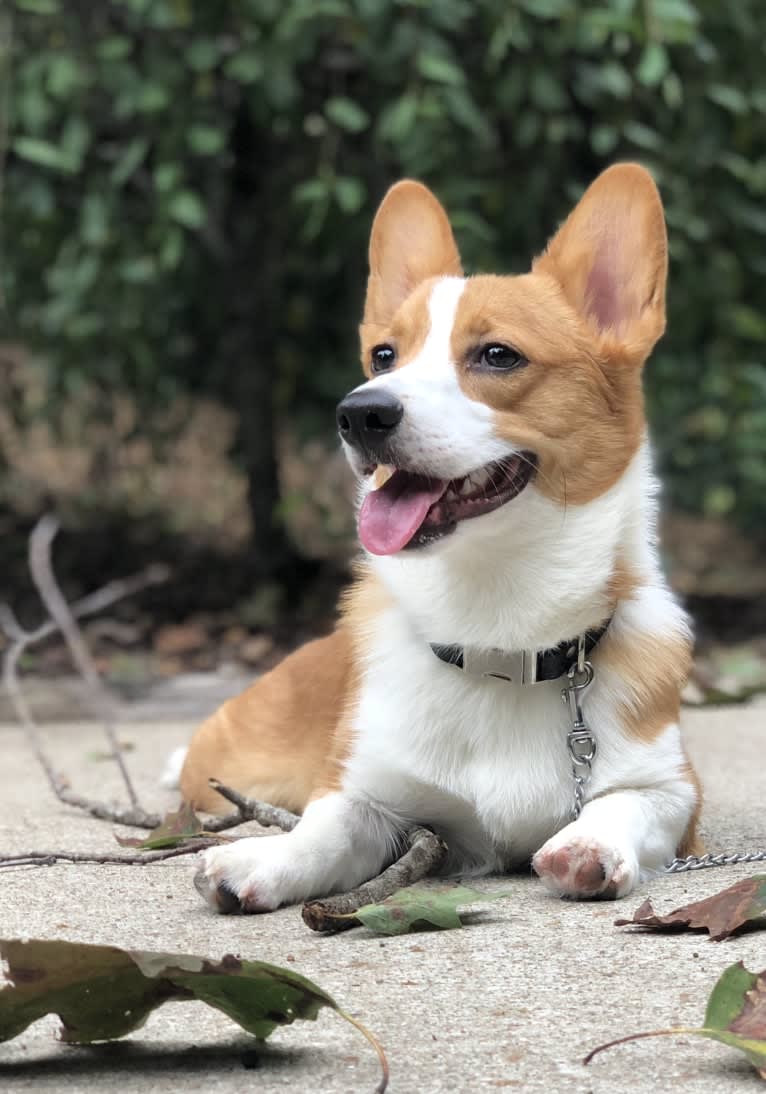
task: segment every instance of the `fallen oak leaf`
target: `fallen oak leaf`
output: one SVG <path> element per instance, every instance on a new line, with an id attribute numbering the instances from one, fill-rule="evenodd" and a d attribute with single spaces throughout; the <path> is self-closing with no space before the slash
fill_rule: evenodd
<path id="1" fill-rule="evenodd" d="M 464 906 L 494 901 L 510 894 L 506 892 L 488 894 L 466 886 L 455 885 L 447 887 L 434 887 L 414 886 L 400 890 L 378 904 L 369 904 L 358 909 L 350 916 L 377 933 L 387 935 L 403 934 L 420 928 L 455 929 L 463 926 L 458 909 Z"/>
<path id="2" fill-rule="evenodd" d="M 115 833 L 115 838 L 121 846 L 130 847 L 146 850 L 156 850 L 176 847 L 186 840 L 203 835 L 203 824 L 190 804 L 183 802 L 177 811 L 171 811 L 166 814 L 158 827 L 152 830 L 145 838 L 121 836 Z"/>
<path id="3" fill-rule="evenodd" d="M 721 941 L 746 925 L 755 923 L 766 927 L 766 874 L 761 874 L 738 882 L 710 897 L 676 909 L 663 916 L 657 915 L 648 899 L 635 911 L 632 919 L 615 919 L 615 926 L 638 926 L 663 930 L 708 930 L 711 941 Z"/>
<path id="4" fill-rule="evenodd" d="M 170 954 L 56 940 L 0 940 L 0 955 L 7 965 L 8 986 L 0 989 L 0 1042 L 14 1038 L 36 1020 L 51 1012 L 62 1021 L 61 1039 L 68 1043 L 90 1043 L 117 1039 L 141 1027 L 151 1012 L 167 1001 L 198 999 L 224 1013 L 245 1030 L 263 1040 L 279 1025 L 289 1025 L 297 1019 L 314 1020 L 323 1006 L 335 1011 L 363 1034 L 377 1053 L 383 1074 L 377 1092 L 385 1091 L 388 1080 L 388 1065 L 381 1045 L 361 1023 L 341 1009 L 334 999 L 310 980 L 293 971 L 259 961 L 246 961 L 228 954 L 218 961 L 194 955 Z"/>
<path id="5" fill-rule="evenodd" d="M 609 1048 L 637 1040 L 660 1036 L 697 1035 L 723 1043 L 742 1051 L 761 1077 L 766 1080 L 766 970 L 756 974 L 747 970 L 741 961 L 725 970 L 715 985 L 708 1001 L 703 1028 L 672 1028 L 638 1033 L 614 1040 L 592 1050 L 583 1060 L 584 1065 L 589 1064 L 595 1055 Z"/>

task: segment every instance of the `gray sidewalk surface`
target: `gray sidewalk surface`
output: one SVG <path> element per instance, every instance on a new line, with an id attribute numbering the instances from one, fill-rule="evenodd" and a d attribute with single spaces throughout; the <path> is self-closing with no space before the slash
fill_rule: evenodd
<path id="1" fill-rule="evenodd" d="M 281 964 L 309 976 L 377 1034 L 389 1054 L 393 1094 L 514 1090 L 604 1094 L 659 1091 L 712 1092 L 763 1090 L 762 1081 L 734 1050 L 692 1038 L 650 1040 L 614 1049 L 583 1069 L 580 1060 L 589 1048 L 622 1034 L 664 1026 L 701 1024 L 708 993 L 724 968 L 741 958 L 753 970 L 766 968 L 766 933 L 755 932 L 717 945 L 698 935 L 652 937 L 614 928 L 614 917 L 631 913 L 648 894 L 662 911 L 711 894 L 758 869 L 746 866 L 654 879 L 621 903 L 573 903 L 554 900 L 529 876 L 477 881 L 479 889 L 509 892 L 463 930 L 379 939 L 362 929 L 329 938 L 309 933 L 295 907 L 260 917 L 217 917 L 202 904 L 192 885 L 193 859 L 182 858 L 151 866 L 62 865 L 0 871 L 0 935 L 67 939 L 216 957 L 231 953 Z M 258 1056 L 247 1051 L 253 1043 L 222 1015 L 197 1003 L 172 1003 L 154 1014 L 145 1027 L 120 1044 L 81 1049 L 59 1045 L 54 1038 L 57 1022 L 49 1017 L 0 1048 L 0 1087 L 4 1091 L 236 1092 L 373 1092 L 378 1079 L 377 1061 L 361 1037 L 332 1013 L 277 1031 Z M 685 711 L 684 724 L 688 748 L 706 783 L 704 831 L 710 850 L 766 847 L 766 707 Z M 110 826 L 54 802 L 20 730 L 1 725 L 0 848 L 5 852 L 35 849 L 118 851 Z M 56 762 L 80 793 L 116 798 L 121 790 L 112 764 L 95 758 L 104 743 L 93 724 L 74 723 L 51 726 L 45 734 Z M 156 720 L 122 727 L 121 737 L 135 747 L 126 755 L 145 803 L 162 811 L 175 803 L 175 795 L 157 788 L 156 777 L 167 751 L 186 740 L 193 726 Z"/>

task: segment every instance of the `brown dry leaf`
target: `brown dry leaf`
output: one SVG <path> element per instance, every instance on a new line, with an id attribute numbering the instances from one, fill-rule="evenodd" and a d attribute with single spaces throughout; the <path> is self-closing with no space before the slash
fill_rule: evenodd
<path id="1" fill-rule="evenodd" d="M 155 651 L 159 654 L 170 657 L 198 651 L 206 646 L 210 638 L 206 629 L 201 623 L 194 621 L 181 624 L 167 625 L 160 627 L 154 637 L 153 643 Z"/>
<path id="2" fill-rule="evenodd" d="M 738 882 L 710 897 L 678 908 L 663 916 L 657 915 L 648 899 L 635 912 L 632 919 L 616 919 L 615 926 L 633 925 L 664 930 L 708 930 L 711 940 L 718 941 L 725 939 L 746 925 L 756 923 L 766 928 L 766 874 L 761 874 Z"/>

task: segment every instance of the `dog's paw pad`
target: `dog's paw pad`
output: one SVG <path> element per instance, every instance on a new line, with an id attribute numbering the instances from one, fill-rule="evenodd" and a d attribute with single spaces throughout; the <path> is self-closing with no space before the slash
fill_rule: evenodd
<path id="1" fill-rule="evenodd" d="M 556 836 L 543 846 L 532 859 L 533 868 L 549 890 L 564 897 L 614 899 L 629 892 L 635 883 L 635 872 L 626 862 L 620 851 L 595 839 L 580 835 L 572 835 L 562 843 Z"/>
<path id="2" fill-rule="evenodd" d="M 290 855 L 284 836 L 245 838 L 226 846 L 212 848 L 204 853 L 202 864 L 196 874 L 194 884 L 203 899 L 216 911 L 223 914 L 252 913 L 271 911 L 294 898 L 295 872 L 290 870 Z"/>

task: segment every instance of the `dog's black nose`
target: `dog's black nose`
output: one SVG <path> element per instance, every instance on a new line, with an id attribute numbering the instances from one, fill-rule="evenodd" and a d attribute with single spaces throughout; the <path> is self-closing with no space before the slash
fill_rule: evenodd
<path id="1" fill-rule="evenodd" d="M 392 394 L 381 387 L 368 389 L 363 387 L 347 395 L 337 407 L 337 423 L 342 438 L 352 446 L 368 454 L 373 455 L 380 453 L 403 416 L 404 408 L 400 401 Z"/>

